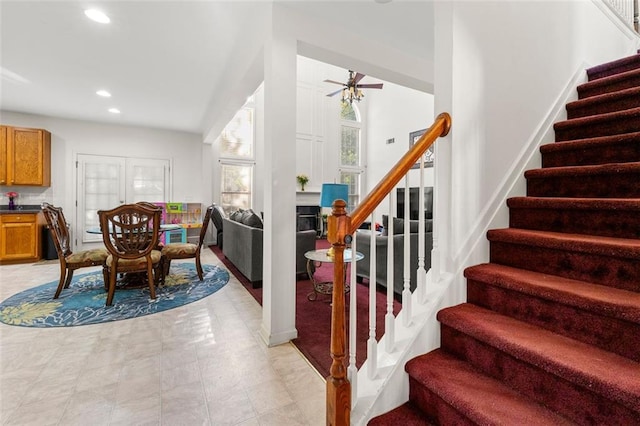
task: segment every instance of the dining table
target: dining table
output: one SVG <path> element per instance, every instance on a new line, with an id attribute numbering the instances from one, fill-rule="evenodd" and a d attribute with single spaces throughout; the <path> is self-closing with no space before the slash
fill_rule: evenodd
<path id="1" fill-rule="evenodd" d="M 146 274 L 137 272 L 130 272 L 122 275 L 117 284 L 119 289 L 138 289 L 147 286 L 146 278 Z M 178 224 L 161 224 L 159 231 L 160 233 L 180 229 L 183 227 Z M 92 234 L 103 234 L 100 226 L 86 228 L 86 232 Z M 161 246 L 155 249 L 161 250 Z"/>

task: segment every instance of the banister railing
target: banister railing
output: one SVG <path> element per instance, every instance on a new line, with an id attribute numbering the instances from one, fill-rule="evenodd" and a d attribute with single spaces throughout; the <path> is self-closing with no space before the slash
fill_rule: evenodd
<path id="1" fill-rule="evenodd" d="M 346 346 L 345 280 L 344 249 L 351 243 L 353 234 L 365 220 L 425 153 L 438 137 L 446 136 L 450 130 L 451 118 L 448 113 L 440 113 L 433 124 L 402 158 L 396 164 L 349 216 L 346 211 L 346 201 L 337 199 L 333 205 L 332 215 L 328 216 L 328 240 L 334 248 L 334 267 L 331 324 L 331 338 L 330 349 L 332 362 L 326 384 L 326 425 L 345 426 L 350 424 L 351 400 L 351 385 L 347 377 L 347 370 L 345 366 Z"/>
<path id="2" fill-rule="evenodd" d="M 638 32 L 638 21 L 639 13 L 638 4 L 639 0 L 603 0 L 610 8 L 612 10 L 617 14 L 624 23 Z"/>

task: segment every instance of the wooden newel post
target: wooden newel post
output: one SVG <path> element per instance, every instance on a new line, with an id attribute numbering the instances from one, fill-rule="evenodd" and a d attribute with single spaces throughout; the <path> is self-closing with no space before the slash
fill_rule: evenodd
<path id="1" fill-rule="evenodd" d="M 340 199 L 334 201 L 332 215 L 328 217 L 328 239 L 334 250 L 334 266 L 332 304 L 331 337 L 331 343 L 330 347 L 332 360 L 329 376 L 326 381 L 326 424 L 336 426 L 348 426 L 350 422 L 351 398 L 351 385 L 346 376 L 346 369 L 344 362 L 346 355 L 346 328 L 345 295 L 344 291 L 345 285 L 344 262 L 345 239 L 350 228 L 350 218 L 346 212 L 346 202 Z"/>

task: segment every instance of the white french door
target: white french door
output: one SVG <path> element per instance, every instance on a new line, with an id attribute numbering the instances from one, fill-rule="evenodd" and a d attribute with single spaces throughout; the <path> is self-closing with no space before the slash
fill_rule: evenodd
<path id="1" fill-rule="evenodd" d="M 78 154 L 76 163 L 77 169 L 77 205 L 76 217 L 77 223 L 75 227 L 76 235 L 76 247 L 79 242 L 84 243 L 98 242 L 102 240 L 102 235 L 87 233 L 88 228 L 99 227 L 97 211 L 110 209 L 124 203 L 131 203 L 140 201 L 159 202 L 169 202 L 170 184 L 170 160 L 147 159 Z"/>

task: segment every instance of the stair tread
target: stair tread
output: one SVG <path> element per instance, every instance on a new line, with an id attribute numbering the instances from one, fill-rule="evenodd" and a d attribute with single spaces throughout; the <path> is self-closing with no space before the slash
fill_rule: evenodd
<path id="1" fill-rule="evenodd" d="M 640 75 L 640 68 L 639 68 L 600 78 L 595 80 L 584 83 L 577 86 L 577 90 L 579 93 L 585 91 L 591 90 L 602 87 L 607 87 L 618 82 L 633 78 Z"/>
<path id="2" fill-rule="evenodd" d="M 608 136 L 580 139 L 561 141 L 556 142 L 543 145 L 539 148 L 541 153 L 545 153 L 578 149 L 587 149 L 595 147 L 602 144 L 631 143 L 640 143 L 640 132 L 632 132 L 634 133 L 619 134 Z"/>
<path id="3" fill-rule="evenodd" d="M 624 173 L 635 173 L 640 172 L 640 162 L 629 162 L 627 163 L 613 163 L 593 165 L 567 166 L 540 168 L 527 170 L 524 174 L 525 178 L 536 178 L 560 176 L 582 176 L 586 175 L 591 176 L 595 174 L 602 174 L 613 173 L 617 174 Z"/>
<path id="4" fill-rule="evenodd" d="M 476 423 L 481 424 L 573 424 L 566 419 L 556 414 L 498 381 L 479 372 L 469 364 L 451 355 L 439 348 L 429 353 L 410 360 L 406 366 L 406 371 L 415 379 L 423 384 L 429 384 L 428 388 L 442 399 Z"/>
<path id="5" fill-rule="evenodd" d="M 433 424 L 423 413 L 409 401 L 410 402 L 405 403 L 394 409 L 372 419 L 366 424 L 369 426 L 377 426 L 402 424 L 404 426 L 429 426 Z"/>
<path id="6" fill-rule="evenodd" d="M 596 313 L 603 316 L 616 318 L 640 324 L 640 293 L 610 287 L 533 271 L 526 270 L 493 263 L 486 263 L 467 268 L 464 273 L 466 278 L 487 283 L 514 290 L 524 293 Z"/>
<path id="7" fill-rule="evenodd" d="M 551 209 L 556 209 L 595 210 L 621 210 L 640 211 L 640 198 L 590 198 L 556 197 L 536 197 L 530 196 L 528 197 L 522 196 L 520 197 L 512 197 L 507 200 L 507 206 L 510 208 L 528 208 Z"/>
<path id="8" fill-rule="evenodd" d="M 637 97 L 640 93 L 640 87 L 632 87 L 602 94 L 596 95 L 590 97 L 569 102 L 566 105 L 567 110 L 574 108 L 584 107 L 587 106 L 629 97 L 632 98 Z"/>
<path id="9" fill-rule="evenodd" d="M 574 118 L 554 123 L 554 128 L 556 131 L 575 127 L 582 127 L 609 121 L 622 120 L 631 120 L 640 118 L 640 107 L 632 108 L 626 110 L 600 114 L 594 116 Z"/>
<path id="10" fill-rule="evenodd" d="M 640 364 L 622 356 L 541 328 L 468 303 L 466 303 L 438 311 L 437 317 L 440 322 L 459 331 L 496 348 L 501 351 L 547 372 L 617 401 L 634 410 L 640 410 Z"/>
<path id="11" fill-rule="evenodd" d="M 509 228 L 493 229 L 487 232 L 487 237 L 489 241 L 493 241 L 522 244 L 539 247 L 567 250 L 575 252 L 582 252 L 610 256 L 615 256 L 632 259 L 640 259 L 640 240 L 636 239 L 610 237 L 581 234 L 574 234 L 546 231 Z"/>
<path id="12" fill-rule="evenodd" d="M 633 69 L 640 68 L 640 54 L 634 54 L 629 56 L 595 66 L 591 67 L 586 70 L 588 76 L 590 80 L 595 81 L 598 79 L 604 77 L 598 77 L 594 78 L 591 76 L 597 75 L 601 73 L 606 71 L 624 66 L 627 66 L 637 64 Z"/>

